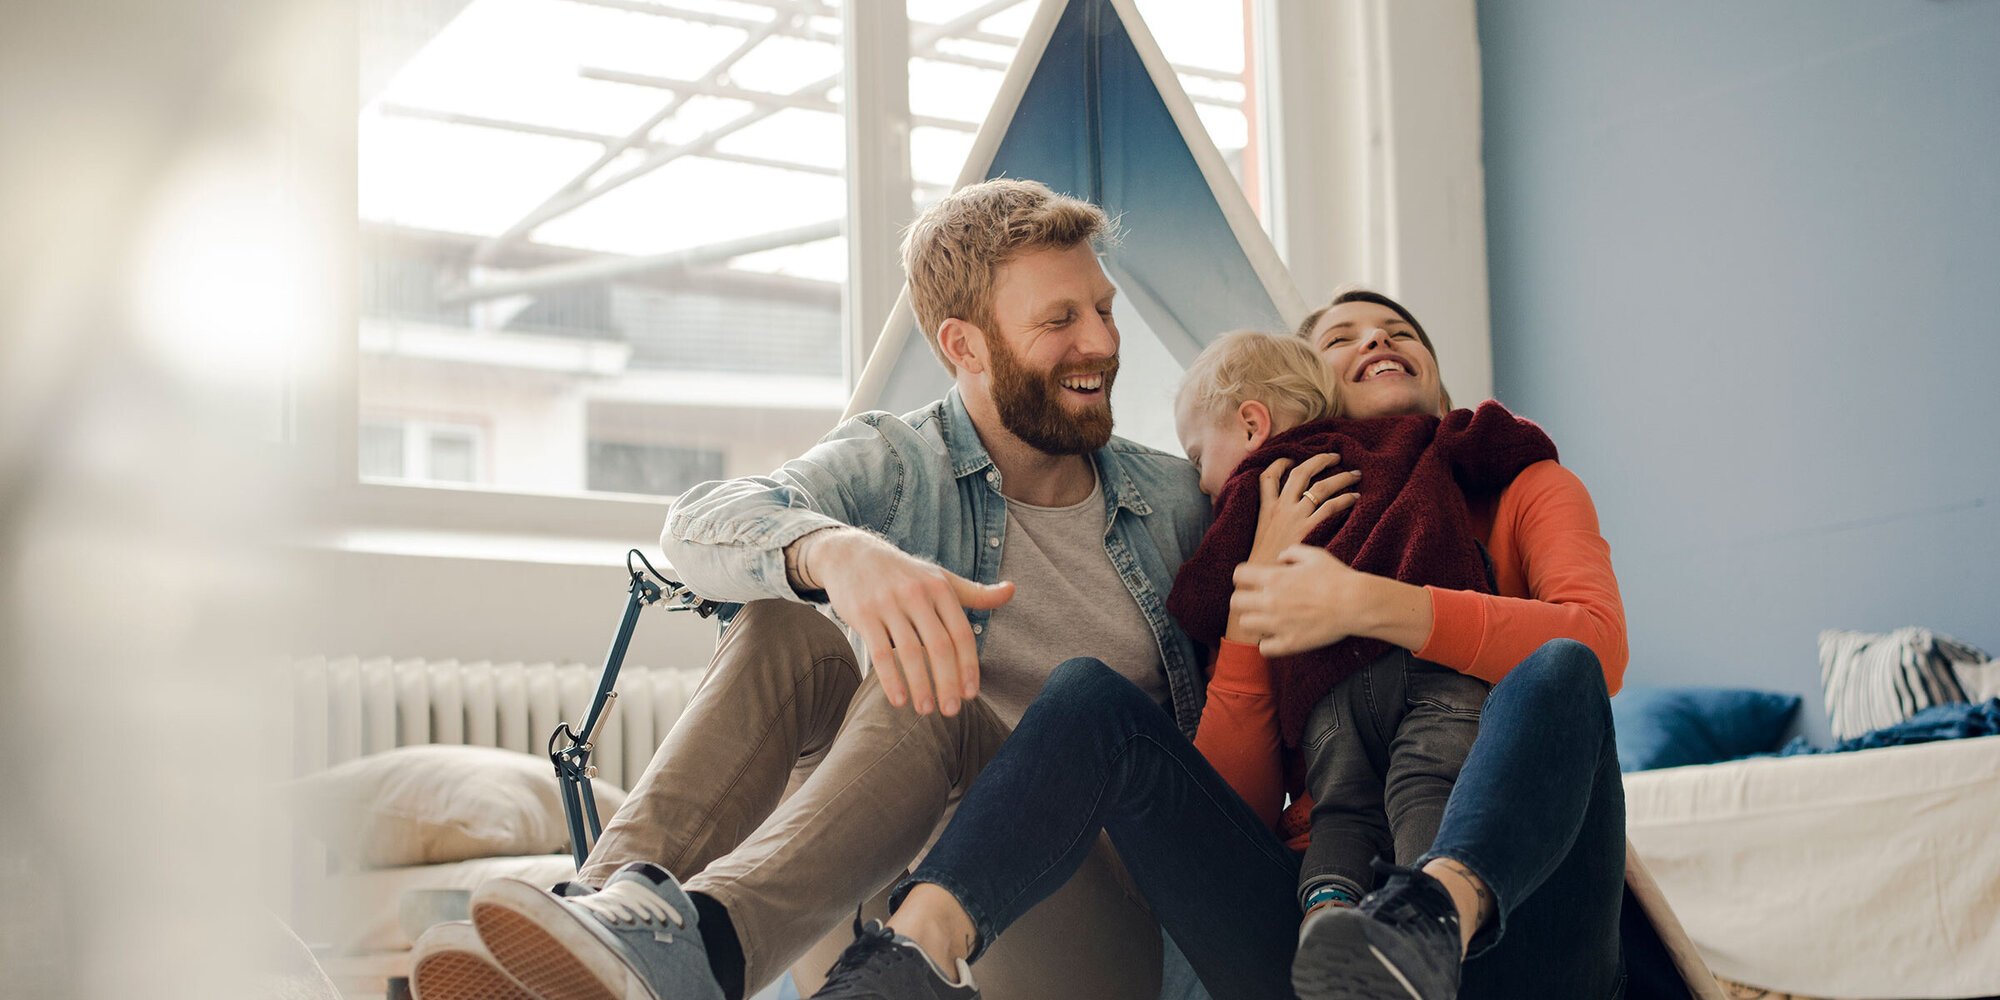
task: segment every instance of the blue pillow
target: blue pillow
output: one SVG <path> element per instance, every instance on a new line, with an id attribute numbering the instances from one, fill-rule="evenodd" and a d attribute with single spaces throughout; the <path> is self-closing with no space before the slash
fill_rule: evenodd
<path id="1" fill-rule="evenodd" d="M 1623 772 L 1709 763 L 1775 750 L 1803 700 L 1798 695 L 1763 691 L 1704 687 L 1626 687 L 1612 701 L 1617 752 Z"/>

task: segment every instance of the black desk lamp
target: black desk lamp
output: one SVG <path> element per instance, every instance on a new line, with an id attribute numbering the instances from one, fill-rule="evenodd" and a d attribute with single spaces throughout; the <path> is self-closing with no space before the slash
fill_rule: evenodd
<path id="1" fill-rule="evenodd" d="M 641 609 L 654 604 L 671 611 L 692 611 L 705 618 L 714 615 L 720 606 L 717 602 L 700 599 L 677 581 L 666 578 L 655 569 L 638 548 L 628 552 L 627 565 L 630 580 L 626 605 L 606 661 L 600 681 L 583 720 L 575 727 L 562 722 L 552 734 L 547 748 L 558 778 L 575 862 L 580 871 L 602 827 L 590 788 L 590 781 L 597 769 L 589 763 L 592 747 L 616 694 L 614 687 Z M 645 567 L 643 571 L 634 566 L 634 559 Z"/>

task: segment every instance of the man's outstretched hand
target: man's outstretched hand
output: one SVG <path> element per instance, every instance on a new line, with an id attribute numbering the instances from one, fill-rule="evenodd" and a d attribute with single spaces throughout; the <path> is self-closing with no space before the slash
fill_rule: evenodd
<path id="1" fill-rule="evenodd" d="M 950 717 L 979 690 L 977 643 L 964 609 L 993 609 L 1005 604 L 1015 593 L 1011 581 L 988 586 L 962 578 L 930 562 L 909 555 L 883 539 L 859 529 L 831 527 L 794 541 L 789 560 L 793 585 L 825 590 L 836 614 L 862 637 L 876 676 L 893 705 L 913 704 L 917 712 L 927 714 L 935 707 Z"/>

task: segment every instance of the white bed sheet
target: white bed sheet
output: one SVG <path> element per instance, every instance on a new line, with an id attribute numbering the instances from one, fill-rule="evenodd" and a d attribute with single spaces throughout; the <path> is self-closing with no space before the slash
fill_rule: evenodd
<path id="1" fill-rule="evenodd" d="M 2000 736 L 1835 754 L 1749 760 L 1626 774 L 1628 837 L 1714 972 L 1728 979 L 1789 993 L 1863 1000 L 2000 996 Z"/>

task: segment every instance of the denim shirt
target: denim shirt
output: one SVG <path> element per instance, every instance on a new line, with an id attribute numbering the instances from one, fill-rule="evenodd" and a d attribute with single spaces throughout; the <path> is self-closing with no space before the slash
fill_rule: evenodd
<path id="1" fill-rule="evenodd" d="M 671 507 L 660 543 L 678 578 L 706 599 L 732 603 L 774 598 L 805 602 L 788 583 L 782 549 L 807 533 L 830 526 L 852 524 L 878 533 L 909 553 L 935 562 L 952 573 L 985 584 L 997 583 L 1007 518 L 1001 480 L 954 386 L 943 400 L 900 417 L 878 410 L 842 423 L 805 454 L 770 475 L 704 483 L 682 494 Z M 1092 455 L 1106 502 L 1105 552 L 1155 634 L 1177 724 L 1192 737 L 1205 696 L 1200 655 L 1164 607 L 1176 570 L 1195 550 L 1212 516 L 1192 465 L 1184 459 L 1115 437 Z M 972 628 L 981 647 L 991 611 L 967 609 Z"/>

